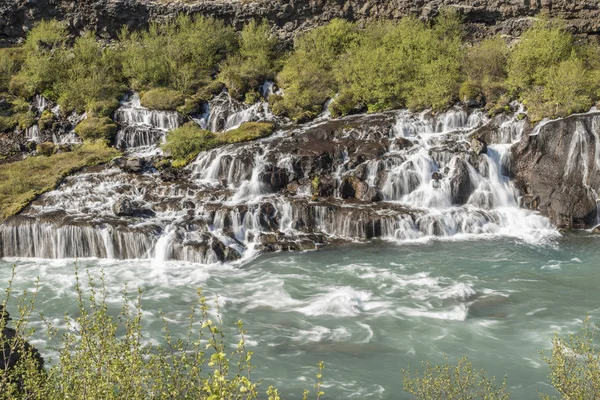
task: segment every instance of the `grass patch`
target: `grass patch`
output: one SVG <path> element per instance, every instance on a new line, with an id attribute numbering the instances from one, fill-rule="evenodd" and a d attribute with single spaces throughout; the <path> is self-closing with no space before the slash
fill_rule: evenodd
<path id="1" fill-rule="evenodd" d="M 273 123 L 263 122 L 248 122 L 241 124 L 238 128 L 227 131 L 216 135 L 219 141 L 223 143 L 236 143 L 254 140 L 268 136 L 272 134 L 274 127 Z"/>
<path id="2" fill-rule="evenodd" d="M 163 87 L 150 90 L 143 92 L 140 99 L 142 106 L 152 109 L 157 110 L 173 111 L 185 104 L 185 96 L 179 91 Z"/>
<path id="3" fill-rule="evenodd" d="M 110 142 L 117 130 L 117 125 L 109 117 L 90 117 L 79 123 L 75 128 L 75 132 L 84 140 L 104 140 Z"/>
<path id="4" fill-rule="evenodd" d="M 0 165 L 0 221 L 18 213 L 39 195 L 55 188 L 64 177 L 84 167 L 104 163 L 119 155 L 118 151 L 100 142 L 94 143 L 90 142 L 82 145 L 72 152 L 33 157 L 12 163 Z"/>
<path id="5" fill-rule="evenodd" d="M 177 129 L 170 132 L 167 136 L 167 141 L 161 146 L 163 150 L 169 154 L 172 159 L 172 166 L 176 168 L 182 168 L 191 162 L 200 152 L 209 150 L 227 144 L 243 142 L 249 141 L 268 136 L 273 132 L 274 126 L 270 123 L 252 122 L 244 123 L 238 128 L 219 134 L 215 134 L 209 131 L 201 129 L 197 124 L 190 122 Z"/>

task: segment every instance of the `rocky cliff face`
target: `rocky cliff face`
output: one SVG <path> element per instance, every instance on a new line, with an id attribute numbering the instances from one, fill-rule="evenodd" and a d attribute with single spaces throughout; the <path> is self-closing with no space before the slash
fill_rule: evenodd
<path id="1" fill-rule="evenodd" d="M 537 210 L 551 219 L 555 225 L 564 228 L 579 228 L 597 225 L 597 207 L 598 195 L 596 191 L 600 186 L 600 113 L 588 113 L 546 123 L 539 126 L 529 135 L 523 137 L 521 141 L 511 149 L 511 170 L 516 184 L 525 196 L 523 206 Z"/>
<path id="2" fill-rule="evenodd" d="M 544 14 L 565 20 L 574 32 L 586 35 L 597 35 L 600 31 L 600 3 L 596 0 L 351 0 L 259 0 L 255 1 L 239 0 L 203 0 L 197 1 L 135 0 L 12 0 L 0 3 L 0 40 L 11 44 L 23 37 L 37 20 L 55 18 L 66 21 L 73 32 L 90 29 L 107 38 L 114 37 L 123 25 L 135 29 L 143 27 L 149 22 L 166 20 L 180 13 L 218 17 L 239 27 L 244 23 L 254 18 L 268 18 L 281 38 L 289 39 L 299 32 L 324 23 L 334 18 L 344 18 L 361 22 L 379 19 L 397 19 L 408 15 L 412 15 L 428 19 L 436 16 L 440 8 L 450 6 L 464 14 L 473 36 L 479 36 L 500 33 L 514 36 L 520 34 L 530 23 L 529 17 Z"/>

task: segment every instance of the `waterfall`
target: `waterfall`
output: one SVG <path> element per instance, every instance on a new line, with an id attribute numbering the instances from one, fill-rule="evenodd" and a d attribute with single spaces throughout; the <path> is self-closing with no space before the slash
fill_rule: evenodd
<path id="1" fill-rule="evenodd" d="M 59 188 L 43 195 L 21 214 L 0 225 L 0 257 L 81 258 L 85 257 L 154 259 L 157 263 L 172 259 L 201 263 L 228 262 L 252 255 L 259 251 L 305 250 L 341 240 L 370 240 L 376 238 L 397 242 L 468 238 L 476 235 L 513 237 L 532 242 L 556 235 L 547 219 L 518 206 L 518 193 L 505 174 L 510 146 L 524 134 L 525 124 L 516 117 L 491 120 L 482 112 L 455 107 L 444 113 L 412 113 L 406 110 L 315 121 L 268 138 L 246 143 L 232 144 L 201 153 L 186 169 L 189 179 L 164 182 L 155 171 L 132 175 L 113 167 L 85 172 L 66 178 Z M 114 115 L 120 126 L 117 140 L 128 152 L 139 148 L 153 151 L 168 130 L 179 126 L 178 114 L 147 110 L 139 105 L 139 97 L 134 94 L 125 100 Z M 220 132 L 249 120 L 272 118 L 264 104 L 243 105 L 223 93 L 215 98 L 195 122 Z M 478 155 L 471 148 L 471 134 L 484 125 L 497 123 L 486 152 Z M 574 135 L 569 157 L 573 165 L 586 164 L 586 131 Z M 594 122 L 593 135 L 599 135 L 600 119 Z M 595 166 L 600 165 L 600 152 L 595 151 Z M 126 204 L 117 215 L 117 204 Z"/>
<path id="2" fill-rule="evenodd" d="M 179 128 L 179 116 L 177 112 L 151 110 L 146 108 L 141 105 L 139 94 L 134 93 L 122 99 L 120 107 L 116 111 L 114 115 L 114 119 L 119 125 L 119 130 L 117 133 L 115 142 L 117 147 L 127 150 L 145 148 L 149 148 L 161 142 L 165 138 L 167 131 Z"/>

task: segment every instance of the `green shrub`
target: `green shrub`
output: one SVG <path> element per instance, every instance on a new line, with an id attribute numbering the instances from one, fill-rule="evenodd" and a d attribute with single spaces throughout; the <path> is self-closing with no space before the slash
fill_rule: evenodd
<path id="1" fill-rule="evenodd" d="M 168 133 L 165 143 L 160 146 L 166 152 L 175 160 L 173 163 L 180 167 L 186 165 L 194 159 L 200 152 L 208 150 L 216 146 L 218 142 L 215 136 L 212 132 L 201 129 L 196 123 L 190 122 Z"/>
<path id="2" fill-rule="evenodd" d="M 117 130 L 117 125 L 109 117 L 88 117 L 79 123 L 75 128 L 76 134 L 84 140 L 100 140 L 110 142 Z"/>
<path id="3" fill-rule="evenodd" d="M 566 60 L 570 57 L 575 45 L 574 37 L 561 26 L 555 22 L 544 20 L 536 22 L 529 30 L 525 31 L 510 55 L 508 65 L 509 84 L 513 90 L 522 91 L 535 86 L 542 86 L 546 84 L 549 71 L 555 66 Z"/>
<path id="4" fill-rule="evenodd" d="M 56 85 L 56 90 L 59 95 L 58 102 L 62 110 L 68 113 L 75 111 L 80 113 L 87 111 L 94 114 L 98 111 L 102 112 L 105 106 L 115 104 L 124 88 L 120 82 L 122 78 L 121 70 L 117 63 L 115 50 L 104 46 L 97 41 L 93 32 L 86 32 L 83 36 L 77 39 L 69 53 L 66 76 Z"/>
<path id="5" fill-rule="evenodd" d="M 0 132 L 5 132 L 14 131 L 18 124 L 17 120 L 12 116 L 0 116 Z"/>
<path id="6" fill-rule="evenodd" d="M 463 63 L 463 68 L 469 81 L 480 83 L 479 84 L 503 82 L 507 76 L 507 66 L 509 53 L 509 49 L 504 40 L 500 37 L 486 39 L 468 48 Z"/>
<path id="7" fill-rule="evenodd" d="M 286 115 L 297 121 L 313 118 L 322 110 L 323 105 L 327 99 L 333 96 L 338 89 L 333 69 L 337 61 L 358 38 L 358 30 L 355 24 L 342 20 L 334 19 L 329 24 L 314 29 L 301 36 L 296 42 L 294 52 L 285 62 L 283 69 L 277 76 L 278 85 L 283 89 L 285 95 L 281 98 L 272 96 L 273 100 L 279 103 L 273 107 L 278 115 Z"/>
<path id="8" fill-rule="evenodd" d="M 40 130 L 42 130 L 51 129 L 56 118 L 55 117 L 53 113 L 45 109 L 38 121 L 38 126 Z"/>
<path id="9" fill-rule="evenodd" d="M 466 358 L 462 358 L 454 367 L 447 362 L 439 366 L 433 366 L 428 363 L 423 363 L 421 370 L 414 374 L 404 369 L 404 390 L 422 400 L 456 399 L 461 400 L 477 399 L 500 400 L 505 400 L 509 398 L 509 393 L 506 388 L 506 380 L 499 387 L 493 379 L 487 378 L 484 371 L 478 371 L 474 369 L 470 361 Z"/>
<path id="10" fill-rule="evenodd" d="M 459 90 L 459 97 L 461 101 L 466 102 L 473 100 L 478 101 L 476 102 L 481 102 L 483 95 L 483 91 L 481 85 L 475 81 L 467 80 L 461 86 Z"/>
<path id="11" fill-rule="evenodd" d="M 593 106 L 598 86 L 580 58 L 574 55 L 571 58 L 550 69 L 546 78 L 547 84 L 543 87 L 534 87 L 525 92 L 523 96 L 526 100 L 532 121 L 537 121 L 545 117 L 563 117 L 573 113 L 585 112 Z"/>
<path id="12" fill-rule="evenodd" d="M 250 90 L 256 90 L 262 82 L 268 79 L 273 79 L 275 75 L 275 71 L 276 57 L 275 48 L 277 44 L 277 38 L 271 32 L 267 21 L 263 20 L 260 24 L 253 20 L 249 24 L 245 25 L 240 34 L 239 43 L 239 53 L 230 55 L 220 66 L 221 71 L 219 74 L 218 79 L 224 83 L 232 97 L 241 99 Z"/>
<path id="13" fill-rule="evenodd" d="M 557 333 L 552 340 L 552 349 L 549 357 L 542 352 L 542 358 L 549 365 L 551 383 L 564 399 L 592 399 L 600 397 L 600 355 L 595 348 L 594 341 L 597 335 L 597 329 L 591 323 L 589 317 L 586 318 L 579 334 L 571 334 L 562 339 Z M 544 395 L 542 399 L 549 400 L 554 397 Z"/>
<path id="14" fill-rule="evenodd" d="M 272 134 L 274 127 L 273 123 L 263 122 L 247 122 L 242 124 L 237 128 L 220 133 L 216 135 L 219 142 L 228 143 L 235 143 L 244 142 L 266 137 Z"/>
<path id="15" fill-rule="evenodd" d="M 67 61 L 66 45 L 68 38 L 68 33 L 64 24 L 55 20 L 38 22 L 28 34 L 23 47 L 25 58 L 21 69 L 17 75 L 13 76 L 9 85 L 12 93 L 25 97 L 30 97 L 39 92 L 48 98 L 57 99 L 55 84 L 63 80 L 66 73 L 65 65 Z"/>
<path id="16" fill-rule="evenodd" d="M 112 117 L 117 108 L 120 106 L 119 100 L 115 98 L 109 98 L 109 99 L 93 101 L 87 107 L 87 111 L 88 115 L 98 117 Z"/>
<path id="17" fill-rule="evenodd" d="M 170 110 L 172 111 L 185 104 L 185 96 L 181 93 L 175 90 L 167 88 L 158 88 L 143 92 L 140 100 L 143 106 L 151 109 L 160 110 Z"/>
<path id="18" fill-rule="evenodd" d="M 131 34 L 125 31 L 121 34 L 123 70 L 130 83 L 131 87 L 137 90 L 142 90 L 158 87 L 168 87 L 179 91 L 187 95 L 192 94 L 198 90 L 202 84 L 211 80 L 211 76 L 216 72 L 218 63 L 222 60 L 223 54 L 232 51 L 235 46 L 235 34 L 233 28 L 225 26 L 222 21 L 202 17 L 194 19 L 188 16 L 180 16 L 175 21 L 162 25 L 152 24 L 147 31 L 139 31 Z"/>
<path id="19" fill-rule="evenodd" d="M 435 25 L 431 27 L 415 18 L 405 18 L 398 22 L 379 22 L 369 24 L 358 40 L 354 42 L 347 54 L 337 63 L 335 71 L 340 91 L 346 98 L 365 105 L 371 113 L 399 107 L 424 108 L 445 108 L 458 96 L 458 88 L 461 77 L 460 67 L 462 38 L 459 16 L 446 11 L 437 20 Z M 347 102 L 342 112 L 353 108 Z"/>
<path id="20" fill-rule="evenodd" d="M 8 90 L 10 81 L 12 76 L 19 70 L 21 62 L 19 55 L 20 55 L 21 49 L 17 48 L 0 48 L 0 92 L 4 92 Z"/>

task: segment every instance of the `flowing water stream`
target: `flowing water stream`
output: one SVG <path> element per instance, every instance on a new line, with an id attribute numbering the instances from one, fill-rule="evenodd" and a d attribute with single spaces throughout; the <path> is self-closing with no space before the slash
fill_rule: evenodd
<path id="1" fill-rule="evenodd" d="M 109 304 L 118 310 L 122 287 L 141 287 L 144 292 L 143 311 L 152 341 L 161 342 L 158 310 L 163 310 L 177 333 L 183 333 L 187 312 L 196 299 L 196 287 L 202 287 L 209 298 L 219 295 L 227 333 L 235 340 L 235 321 L 242 318 L 249 332 L 248 345 L 255 352 L 256 378 L 265 378 L 265 384 L 276 384 L 287 398 L 299 398 L 302 388 L 312 388 L 316 361 L 325 360 L 326 399 L 360 398 L 385 399 L 409 398 L 401 391 L 401 368 L 418 368 L 420 360 L 442 363 L 445 353 L 452 362 L 465 354 L 478 366 L 499 377 L 506 375 L 514 399 L 537 399 L 536 390 L 551 393 L 546 376 L 548 372 L 537 351 L 549 348 L 552 333 L 576 331 L 587 313 L 600 317 L 597 264 L 600 252 L 595 238 L 579 235 L 533 245 L 512 239 L 457 241 L 434 241 L 419 244 L 397 245 L 386 242 L 346 245 L 316 252 L 286 253 L 263 255 L 240 264 L 199 266 L 195 264 L 175 261 L 159 262 L 148 260 L 81 260 L 78 268 L 89 270 L 95 278 L 104 270 L 109 291 Z M 49 317 L 59 322 L 64 313 L 75 313 L 74 260 L 22 260 L 17 261 L 16 289 L 32 288 L 32 277 L 41 277 L 38 307 Z M 13 260 L 0 261 L 0 281 L 6 282 Z M 41 332 L 33 343 L 47 355 L 51 353 Z"/>

